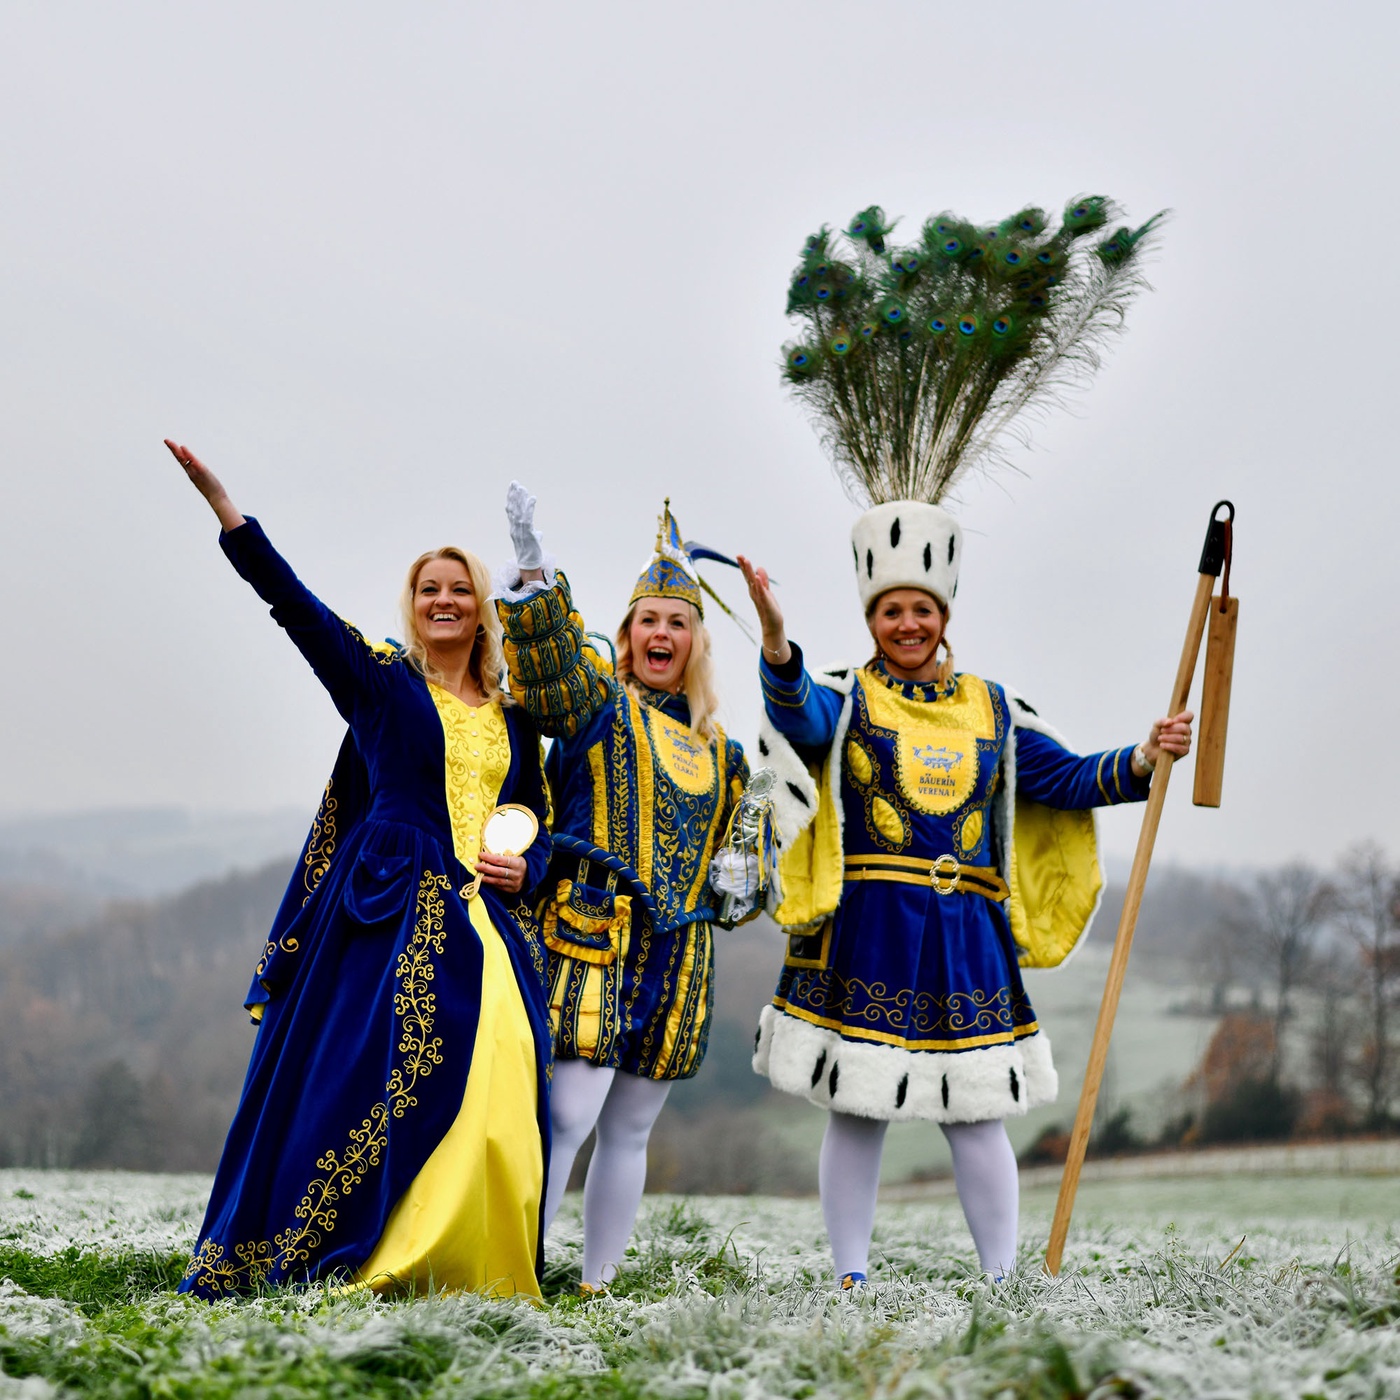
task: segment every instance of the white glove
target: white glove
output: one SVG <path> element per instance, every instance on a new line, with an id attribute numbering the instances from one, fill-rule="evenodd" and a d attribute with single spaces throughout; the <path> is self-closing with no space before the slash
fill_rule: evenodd
<path id="1" fill-rule="evenodd" d="M 506 500 L 506 513 L 517 563 L 522 570 L 542 568 L 544 559 L 541 534 L 533 527 L 536 499 L 521 483 L 513 480 L 508 489 Z"/>
<path id="2" fill-rule="evenodd" d="M 712 860 L 710 868 L 710 883 L 717 893 L 739 896 L 750 896 L 756 894 L 760 883 L 760 870 L 757 856 L 741 851 L 726 848 L 719 851 Z"/>
<path id="3" fill-rule="evenodd" d="M 722 898 L 721 917 L 727 923 L 736 923 L 746 919 L 756 905 L 760 889 L 761 871 L 758 856 L 741 850 L 725 848 L 719 851 L 710 863 L 709 880 L 712 887 Z"/>

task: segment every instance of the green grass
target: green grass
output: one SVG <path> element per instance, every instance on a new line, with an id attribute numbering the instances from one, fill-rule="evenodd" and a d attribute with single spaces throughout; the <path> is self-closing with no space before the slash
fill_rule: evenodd
<path id="1" fill-rule="evenodd" d="M 58 1299 L 76 1305 L 88 1315 L 140 1301 L 154 1293 L 173 1291 L 184 1273 L 189 1257 L 187 1251 L 170 1254 L 134 1251 L 101 1252 L 70 1247 L 55 1255 L 39 1255 L 0 1243 L 0 1278 L 7 1278 L 30 1295 Z"/>
<path id="2" fill-rule="evenodd" d="M 1014 1400 L 1105 1400 L 1109 1397 L 1267 1396 L 1371 1400 L 1400 1393 L 1400 1239 L 1373 1219 L 1382 1196 L 1352 1196 L 1352 1215 L 1320 1215 L 1336 1183 L 1240 1182 L 1235 1197 L 1205 1182 L 1093 1183 L 1136 1194 L 1084 1200 L 1063 1274 L 1050 1280 L 1037 1269 L 1049 1216 L 1043 1201 L 1027 1196 L 1021 1271 L 997 1288 L 980 1279 L 954 1203 L 882 1205 L 877 1224 L 874 1287 L 854 1297 L 833 1292 L 817 1203 L 756 1198 L 648 1199 L 628 1259 L 609 1296 L 576 1297 L 581 1245 L 576 1201 L 568 1203 L 553 1237 L 544 1306 L 447 1296 L 398 1301 L 297 1289 L 211 1306 L 173 1294 L 186 1256 L 167 1247 L 82 1243 L 84 1229 L 111 1241 L 129 1207 L 132 1240 L 158 1239 L 160 1179 L 72 1178 L 64 1187 L 30 1179 L 30 1199 L 12 1199 L 38 1239 L 68 1233 L 78 1243 L 47 1251 L 5 1242 L 0 1256 L 0 1395 L 119 1397 L 470 1397 L 474 1400 L 761 1400 L 991 1398 Z M 1168 1193 L 1201 1190 L 1187 1211 Z"/>

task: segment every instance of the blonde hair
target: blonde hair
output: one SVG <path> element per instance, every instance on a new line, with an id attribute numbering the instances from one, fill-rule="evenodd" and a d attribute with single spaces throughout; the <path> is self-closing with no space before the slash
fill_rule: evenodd
<path id="1" fill-rule="evenodd" d="M 944 658 L 938 665 L 931 683 L 943 688 L 955 675 L 954 654 L 947 637 L 947 630 L 950 614 L 949 606 L 934 594 L 924 589 L 937 605 L 943 620 L 943 627 L 938 645 L 944 649 Z M 873 598 L 865 611 L 867 626 L 884 593 Z M 887 661 L 877 642 L 871 659 L 867 664 L 867 668 L 883 660 Z"/>
<path id="2" fill-rule="evenodd" d="M 484 562 L 476 555 L 453 546 L 446 546 L 420 555 L 410 567 L 400 601 L 401 620 L 406 640 L 405 651 L 411 662 L 427 680 L 441 684 L 446 678 L 432 662 L 417 626 L 414 605 L 417 583 L 423 567 L 433 560 L 446 559 L 456 561 L 466 569 L 478 607 L 478 629 L 468 668 L 469 674 L 487 700 L 507 700 L 504 681 L 505 671 L 501 624 L 495 608 L 490 602 L 491 576 Z"/>
<path id="3" fill-rule="evenodd" d="M 689 610 L 692 644 L 682 679 L 682 691 L 690 708 L 690 727 L 705 741 L 713 743 L 721 736 L 717 720 L 719 704 L 714 682 L 714 670 L 708 630 L 694 604 L 684 600 L 666 600 L 681 603 Z M 616 633 L 616 677 L 619 682 L 634 692 L 643 685 L 633 671 L 630 632 L 637 605 L 635 601 L 629 608 Z"/>

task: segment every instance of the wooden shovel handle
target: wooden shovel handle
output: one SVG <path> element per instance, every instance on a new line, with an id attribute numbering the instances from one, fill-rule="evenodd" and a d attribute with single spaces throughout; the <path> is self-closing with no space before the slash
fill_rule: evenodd
<path id="1" fill-rule="evenodd" d="M 1053 1275 L 1058 1273 L 1105 1068 L 1110 1041 L 1161 814 L 1174 760 L 1164 749 L 1157 760 L 1131 870 L 1053 1220 L 1046 1257 L 1046 1271 Z M 1214 573 L 1199 573 L 1197 588 L 1167 714 L 1176 715 L 1186 707 L 1215 581 Z"/>

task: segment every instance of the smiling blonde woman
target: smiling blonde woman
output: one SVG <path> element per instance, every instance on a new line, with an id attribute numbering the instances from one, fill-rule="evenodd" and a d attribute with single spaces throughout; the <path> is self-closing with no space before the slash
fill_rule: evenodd
<path id="1" fill-rule="evenodd" d="M 539 536 L 533 526 L 534 499 L 517 482 L 508 494 L 507 513 L 517 554 L 499 603 L 512 693 L 554 743 L 546 766 L 554 802 L 555 859 L 544 888 L 543 923 L 550 961 L 550 1004 L 556 1060 L 551 1099 L 553 1142 L 545 1221 L 558 1209 L 577 1151 L 596 1126 L 597 1140 L 585 1187 L 583 1287 L 600 1288 L 612 1277 L 627 1245 L 645 1184 L 647 1140 L 673 1081 L 695 1075 L 705 1055 L 713 996 L 712 927 L 719 909 L 709 872 L 749 773 L 743 751 L 717 724 L 700 582 L 668 507 L 661 518 L 654 554 L 635 585 L 617 636 L 615 667 L 588 641 L 563 572 L 547 576 Z"/>
<path id="2" fill-rule="evenodd" d="M 183 1290 L 210 1300 L 320 1279 L 390 1293 L 437 1290 L 538 1297 L 550 1049 L 542 943 L 524 895 L 539 881 L 550 854 L 539 736 L 529 718 L 503 696 L 499 629 L 481 561 L 454 547 L 424 553 L 410 569 L 402 604 L 408 647 L 374 646 L 306 589 L 254 520 L 241 515 L 214 474 L 183 445 L 166 443 L 221 522 L 221 548 L 313 668 L 350 730 L 244 1002 L 257 1026 L 248 1070 Z M 489 814 L 504 801 L 534 812 L 533 839 L 509 855 L 482 848 Z"/>

